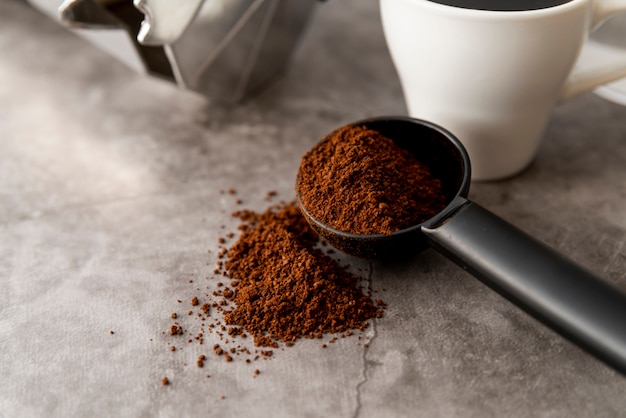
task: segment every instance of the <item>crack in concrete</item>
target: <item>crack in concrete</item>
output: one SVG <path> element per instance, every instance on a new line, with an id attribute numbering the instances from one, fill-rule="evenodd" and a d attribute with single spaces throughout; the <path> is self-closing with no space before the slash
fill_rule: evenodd
<path id="1" fill-rule="evenodd" d="M 372 331 L 371 336 L 364 346 L 362 357 L 363 366 L 362 379 L 357 384 L 355 388 L 356 394 L 356 406 L 352 418 L 357 418 L 360 414 L 362 408 L 361 395 L 362 395 L 361 390 L 364 385 L 368 382 L 368 367 L 371 362 L 367 358 L 370 344 L 375 340 L 378 335 L 376 318 L 372 318 Z M 368 287 L 368 291 L 371 295 L 373 292 L 372 282 L 374 269 L 373 262 L 369 261 L 369 270 L 367 279 Z"/>

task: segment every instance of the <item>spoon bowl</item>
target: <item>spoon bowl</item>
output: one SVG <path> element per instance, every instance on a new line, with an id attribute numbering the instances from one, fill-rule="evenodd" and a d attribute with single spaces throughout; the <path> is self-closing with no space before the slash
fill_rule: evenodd
<path id="1" fill-rule="evenodd" d="M 443 128 L 427 121 L 398 116 L 399 117 L 382 117 L 366 119 L 350 124 L 350 126 L 364 126 L 380 133 L 384 136 L 391 139 L 401 147 L 408 150 L 423 164 L 429 167 L 432 174 L 442 182 L 443 192 L 447 199 L 448 205 L 438 215 L 424 222 L 396 231 L 389 235 L 383 234 L 360 235 L 336 229 L 317 220 L 302 203 L 300 192 L 297 190 L 297 200 L 302 212 L 313 229 L 326 241 L 334 247 L 346 253 L 360 258 L 389 260 L 401 258 L 427 248 L 428 244 L 421 227 L 435 225 L 438 220 L 457 207 L 459 197 L 466 197 L 469 191 L 471 174 L 469 157 L 460 141 L 453 135 Z"/>

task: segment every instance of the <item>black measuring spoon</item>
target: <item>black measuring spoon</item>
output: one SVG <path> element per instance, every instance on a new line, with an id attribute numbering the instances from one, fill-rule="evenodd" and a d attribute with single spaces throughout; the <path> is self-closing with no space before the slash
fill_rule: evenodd
<path id="1" fill-rule="evenodd" d="M 328 243 L 347 254 L 370 259 L 384 259 L 433 247 L 496 291 L 539 320 L 619 371 L 626 375 L 626 295 L 549 247 L 475 203 L 467 199 L 471 177 L 469 157 L 459 140 L 448 131 L 430 122 L 406 117 L 379 117 L 356 122 L 350 125 L 364 126 L 381 133 L 412 153 L 430 168 L 432 174 L 441 180 L 448 204 L 440 213 L 424 222 L 390 234 L 360 235 L 340 231 L 318 221 L 310 215 L 297 193 L 298 204 L 313 229 Z"/>

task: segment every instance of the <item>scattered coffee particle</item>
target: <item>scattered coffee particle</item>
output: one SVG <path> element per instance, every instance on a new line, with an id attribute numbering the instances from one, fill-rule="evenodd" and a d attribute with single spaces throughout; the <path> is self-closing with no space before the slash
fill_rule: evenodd
<path id="1" fill-rule="evenodd" d="M 172 313 L 171 316 L 172 319 L 176 319 L 177 318 L 177 314 L 176 313 Z"/>
<path id="2" fill-rule="evenodd" d="M 260 373 L 259 369 L 255 369 L 254 371 L 254 375 L 255 377 L 259 375 Z"/>
<path id="3" fill-rule="evenodd" d="M 176 350 L 175 346 L 171 345 L 173 346 L 170 346 L 170 351 L 175 351 Z"/>
<path id="4" fill-rule="evenodd" d="M 181 335 L 183 334 L 183 330 L 181 326 L 177 323 L 175 323 L 170 326 L 169 331 L 170 335 Z"/>
<path id="5" fill-rule="evenodd" d="M 163 377 L 161 381 L 162 385 L 166 385 L 165 386 L 169 385 L 170 382 L 169 381 L 168 377 Z"/>
<path id="6" fill-rule="evenodd" d="M 201 309 L 204 313 L 205 315 L 209 315 L 210 311 L 210 305 L 207 303 L 205 303 L 201 305 Z"/>
<path id="7" fill-rule="evenodd" d="M 301 162 L 296 187 L 303 205 L 315 219 L 339 230 L 359 234 L 390 234 L 396 231 L 425 221 L 439 212 L 446 206 L 447 200 L 443 192 L 441 181 L 431 174 L 429 168 L 408 151 L 400 147 L 392 140 L 371 129 L 357 126 L 346 126 L 331 133 L 304 155 Z"/>
<path id="8" fill-rule="evenodd" d="M 199 300 L 197 296 L 194 296 L 191 301 L 191 305 L 193 306 L 197 306 L 199 304 Z"/>
<path id="9" fill-rule="evenodd" d="M 232 362 L 233 360 L 233 359 L 228 353 L 224 353 L 224 357 L 227 363 L 228 362 Z"/>
<path id="10" fill-rule="evenodd" d="M 114 331 L 111 330 L 111 331 L 108 332 L 112 335 L 115 334 Z"/>
<path id="11" fill-rule="evenodd" d="M 267 192 L 265 200 L 268 201 L 272 200 L 272 198 L 273 198 L 278 194 L 276 190 L 271 190 Z"/>
<path id="12" fill-rule="evenodd" d="M 204 360 L 206 360 L 206 359 L 205 355 L 200 355 L 197 360 L 197 365 L 199 368 L 203 368 L 204 366 Z"/>

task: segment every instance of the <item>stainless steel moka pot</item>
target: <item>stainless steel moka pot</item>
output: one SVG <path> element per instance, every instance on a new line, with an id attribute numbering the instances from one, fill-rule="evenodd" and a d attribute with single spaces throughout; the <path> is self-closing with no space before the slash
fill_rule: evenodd
<path id="1" fill-rule="evenodd" d="M 285 69 L 298 41 L 307 25 L 315 5 L 316 0 L 58 0 L 28 0 L 32 5 L 55 18 L 64 25 L 108 52 L 138 72 L 160 77 L 173 82 L 182 88 L 197 91 L 216 101 L 236 103 L 263 87 Z"/>

